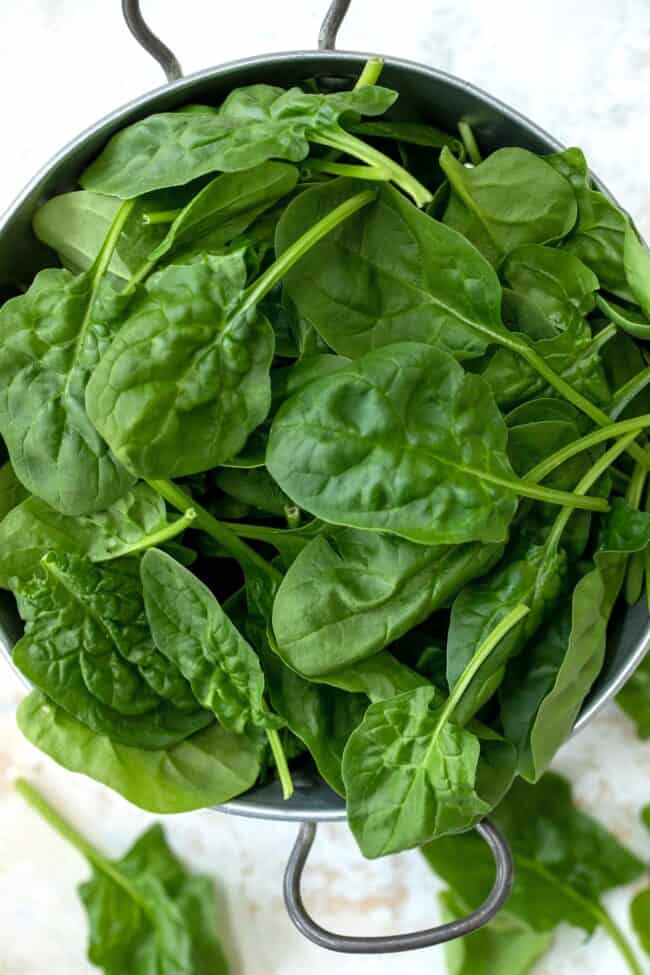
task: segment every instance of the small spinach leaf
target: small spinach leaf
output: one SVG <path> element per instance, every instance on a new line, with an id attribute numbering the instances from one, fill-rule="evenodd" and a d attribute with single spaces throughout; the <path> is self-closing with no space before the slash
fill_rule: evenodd
<path id="1" fill-rule="evenodd" d="M 599 286 L 598 277 L 575 256 L 559 249 L 542 246 L 538 244 L 527 244 L 512 251 L 504 263 L 501 273 L 510 288 L 537 306 L 541 313 L 550 323 L 556 331 L 565 331 L 571 327 L 578 328 L 581 320 L 595 308 L 595 294 Z"/>

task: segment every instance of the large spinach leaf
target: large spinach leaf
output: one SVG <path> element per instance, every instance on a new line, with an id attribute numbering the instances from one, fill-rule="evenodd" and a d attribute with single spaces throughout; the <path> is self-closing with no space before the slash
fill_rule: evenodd
<path id="1" fill-rule="evenodd" d="M 181 185 L 208 173 L 219 171 L 230 172 L 252 168 L 273 157 L 298 163 L 308 155 L 310 142 L 320 143 L 354 156 L 372 165 L 379 163 L 387 169 L 393 179 L 421 204 L 428 202 L 430 195 L 413 177 L 390 159 L 340 127 L 338 121 L 343 113 L 352 112 L 368 115 L 382 115 L 396 99 L 396 93 L 371 84 L 351 91 L 326 94 L 305 93 L 298 88 L 286 89 L 260 84 L 234 89 L 219 109 L 197 105 L 171 112 L 152 115 L 116 134 L 101 154 L 81 176 L 82 187 L 127 199 L 160 188 Z"/>
<path id="2" fill-rule="evenodd" d="M 434 687 L 422 687 L 390 699 L 370 705 L 362 723 L 351 735 L 343 755 L 343 778 L 345 786 L 349 824 L 364 855 L 371 858 L 419 845 L 436 836 L 465 829 L 484 816 L 510 785 L 514 768 L 514 754 L 503 740 L 491 736 L 482 743 L 477 735 L 450 720 L 443 695 Z M 489 758 L 489 784 L 479 768 L 482 746 Z"/>
<path id="3" fill-rule="evenodd" d="M 78 891 L 89 922 L 88 959 L 109 975 L 140 975 L 154 970 L 159 975 L 228 975 L 228 966 L 216 932 L 216 909 L 212 879 L 207 876 L 189 873 L 168 847 L 161 825 L 155 823 L 139 837 L 123 857 L 111 862 L 55 810 L 30 782 L 20 780 L 15 784 L 19 792 L 42 817 L 86 858 L 92 869 L 92 877 L 78 886 Z"/>
<path id="4" fill-rule="evenodd" d="M 39 691 L 32 691 L 18 706 L 17 723 L 25 737 L 60 765 L 71 771 L 84 774 L 113 789 L 134 804 L 151 812 L 162 813 L 186 812 L 223 803 L 253 787 L 260 769 L 259 747 L 246 736 L 232 734 L 215 722 L 175 745 L 162 749 L 145 749 L 125 746 L 90 729 L 55 704 Z"/>
<path id="5" fill-rule="evenodd" d="M 558 775 L 547 774 L 535 787 L 518 780 L 492 816 L 505 834 L 513 853 L 515 870 L 514 887 L 507 906 L 507 911 L 537 932 L 548 932 L 564 921 L 591 934 L 599 925 L 634 957 L 624 936 L 599 900 L 608 890 L 635 880 L 643 870 L 643 864 L 619 843 L 617 839 L 595 820 L 573 806 L 570 785 Z M 471 908 L 475 909 L 487 895 L 494 880 L 494 868 L 491 855 L 481 838 L 471 832 L 461 836 L 445 837 L 424 847 L 423 852 L 430 865 Z"/>
<path id="6" fill-rule="evenodd" d="M 11 511 L 30 495 L 18 478 L 17 478 L 10 461 L 6 461 L 0 468 L 0 519 L 4 519 L 10 511 Z"/>
<path id="7" fill-rule="evenodd" d="M 97 366 L 86 390 L 86 405 L 92 421 L 127 467 L 144 478 L 174 477 L 206 470 L 237 454 L 255 428 L 266 418 L 271 402 L 269 371 L 274 349 L 274 330 L 256 306 L 293 264 L 324 235 L 373 198 L 372 192 L 360 193 L 330 213 L 304 235 L 250 287 L 246 288 L 247 272 L 243 249 L 221 256 L 204 255 L 191 265 L 171 266 L 149 277 L 145 292 Z"/>
<path id="8" fill-rule="evenodd" d="M 370 353 L 346 368 L 308 385 L 280 408 L 272 424 L 266 463 L 273 477 L 296 504 L 322 519 L 338 524 L 390 532 L 420 543 L 451 544 L 469 541 L 503 542 L 516 507 L 517 495 L 602 509 L 602 502 L 582 500 L 517 480 L 506 457 L 506 428 L 481 377 L 466 374 L 453 358 L 441 350 L 418 343 L 401 343 Z"/>
<path id="9" fill-rule="evenodd" d="M 503 331 L 500 316 L 501 291 L 495 272 L 467 241 L 410 204 L 401 194 L 386 186 L 381 188 L 376 201 L 317 245 L 287 276 L 286 287 L 303 317 L 313 324 L 328 344 L 340 354 L 358 356 L 377 347 L 408 339 L 439 345 L 461 358 L 482 355 L 491 339 L 480 330 Z M 341 179 L 304 191 L 288 206 L 278 224 L 276 243 L 278 253 L 283 253 L 301 234 L 333 206 L 348 198 L 358 185 L 352 180 Z"/>
<path id="10" fill-rule="evenodd" d="M 627 217 L 602 193 L 584 186 L 575 189 L 578 206 L 578 220 L 573 232 L 561 243 L 562 248 L 573 254 L 595 273 L 599 280 L 601 287 L 626 300 L 635 300 L 627 281 L 624 265 L 624 246 L 626 229 L 628 224 Z"/>
<path id="11" fill-rule="evenodd" d="M 469 580 L 487 569 L 501 554 L 497 545 L 433 546 L 419 545 L 404 539 L 344 528 L 331 531 L 310 541 L 293 562 L 279 587 L 273 609 L 273 628 L 279 652 L 290 666 L 309 677 L 328 675 L 342 667 L 349 667 L 378 652 L 426 618 L 436 609 L 450 604 L 455 595 Z"/>
<path id="12" fill-rule="evenodd" d="M 13 649 L 13 662 L 27 678 L 57 704 L 94 731 L 124 745 L 156 749 L 170 747 L 210 723 L 212 715 L 200 709 L 181 673 L 162 660 L 152 641 L 146 621 L 137 570 L 128 560 L 100 567 L 80 558 L 48 555 L 43 562 L 43 570 L 28 581 L 17 583 L 16 591 L 20 613 L 26 622 L 25 633 Z"/>

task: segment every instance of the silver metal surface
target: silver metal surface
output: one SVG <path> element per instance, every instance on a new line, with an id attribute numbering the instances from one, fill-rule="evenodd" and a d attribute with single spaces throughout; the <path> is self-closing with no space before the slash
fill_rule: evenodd
<path id="1" fill-rule="evenodd" d="M 308 913 L 302 900 L 301 887 L 302 874 L 316 834 L 316 823 L 304 822 L 299 832 L 285 872 L 284 883 L 284 898 L 288 914 L 294 924 L 304 936 L 321 947 L 338 952 L 359 954 L 396 953 L 439 945 L 474 932 L 488 922 L 496 914 L 507 899 L 511 891 L 514 875 L 512 855 L 502 834 L 492 822 L 486 819 L 475 827 L 490 848 L 495 862 L 495 880 L 490 893 L 478 909 L 463 918 L 430 928 L 405 934 L 374 937 L 346 936 L 332 932 L 320 926 Z"/>

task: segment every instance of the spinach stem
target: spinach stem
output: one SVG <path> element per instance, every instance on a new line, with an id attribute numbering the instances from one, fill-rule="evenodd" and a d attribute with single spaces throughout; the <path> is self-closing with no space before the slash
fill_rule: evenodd
<path id="1" fill-rule="evenodd" d="M 74 351 L 73 355 L 75 359 L 83 345 L 86 334 L 92 322 L 92 313 L 100 284 L 107 271 L 117 244 L 125 223 L 135 203 L 135 200 L 127 200 L 122 203 L 117 211 L 95 261 L 92 273 L 92 281 L 91 290 L 81 326 L 74 343 Z M 74 370 L 70 369 L 65 383 L 64 394 L 68 392 L 70 383 L 74 374 Z"/>
<path id="2" fill-rule="evenodd" d="M 524 604 L 519 604 L 512 609 L 491 631 L 479 647 L 463 671 L 453 688 L 441 713 L 433 733 L 433 738 L 437 737 L 438 733 L 450 718 L 466 690 L 481 666 L 511 629 L 530 612 L 530 608 Z"/>
<path id="3" fill-rule="evenodd" d="M 579 482 L 575 489 L 576 495 L 582 495 L 604 474 L 607 469 L 628 447 L 634 438 L 638 435 L 638 431 L 634 431 L 623 436 L 599 458 Z M 573 506 L 568 505 L 560 511 L 553 525 L 546 544 L 549 551 L 557 548 L 562 534 L 574 510 Z"/>
<path id="4" fill-rule="evenodd" d="M 368 86 L 372 86 L 378 81 L 383 69 L 384 63 L 383 59 L 379 57 L 370 57 L 367 61 L 354 86 L 355 90 Z"/>
<path id="5" fill-rule="evenodd" d="M 524 342 L 515 341 L 516 349 L 529 364 L 555 389 L 567 400 L 588 416 L 599 426 L 608 426 L 611 422 L 607 414 L 576 390 L 552 369 L 536 351 L 525 343 Z M 640 445 L 629 441 L 628 451 L 646 470 L 650 470 L 650 456 Z"/>
<path id="6" fill-rule="evenodd" d="M 641 503 L 647 473 L 638 463 L 634 468 L 632 474 L 626 493 L 626 499 L 630 506 L 638 510 Z"/>
<path id="7" fill-rule="evenodd" d="M 158 530 L 142 537 L 139 541 L 131 545 L 125 546 L 116 551 L 96 559 L 93 561 L 101 562 L 127 555 L 132 555 L 151 547 L 163 544 L 191 527 L 196 518 L 196 512 L 194 508 L 187 508 L 181 518 L 167 524 Z"/>
<path id="8" fill-rule="evenodd" d="M 617 423 L 613 423 L 595 430 L 555 452 L 546 458 L 528 472 L 523 479 L 537 484 L 568 459 L 608 439 L 616 438 L 631 432 L 637 432 L 650 425 L 650 415 L 646 414 Z"/>
<path id="9" fill-rule="evenodd" d="M 473 131 L 469 123 L 465 121 L 461 121 L 458 125 L 458 129 L 469 160 L 476 166 L 482 162 L 482 157 Z"/>
<path id="10" fill-rule="evenodd" d="M 610 327 L 620 326 L 625 332 L 631 325 L 635 325 L 647 332 L 647 337 L 650 337 L 650 322 L 636 322 L 633 320 L 628 320 L 618 309 L 607 302 L 601 295 L 597 294 L 595 299 L 598 309 L 614 324 Z M 634 337 L 640 338 L 643 336 L 639 335 Z"/>
<path id="11" fill-rule="evenodd" d="M 408 195 L 412 198 L 418 207 L 422 207 L 433 198 L 431 192 L 418 181 L 403 167 L 375 148 L 338 126 L 331 126 L 311 134 L 310 140 L 318 144 L 324 145 L 358 159 L 369 165 L 384 168 L 390 173 L 390 179 Z"/>
<path id="12" fill-rule="evenodd" d="M 301 518 L 301 509 L 295 505 L 285 505 L 284 512 L 288 530 L 294 530 L 300 528 Z"/>
<path id="13" fill-rule="evenodd" d="M 315 224 L 305 233 L 290 245 L 284 252 L 243 294 L 237 310 L 237 314 L 242 314 L 259 303 L 272 288 L 280 281 L 299 259 L 303 256 L 320 240 L 346 219 L 360 209 L 376 199 L 376 191 L 366 190 L 357 194 L 338 206 Z"/>
<path id="14" fill-rule="evenodd" d="M 531 483 L 523 479 L 512 478 L 511 480 L 482 472 L 482 477 L 487 481 L 504 487 L 511 490 L 518 495 L 540 501 L 558 505 L 562 507 L 567 505 L 585 510 L 605 512 L 610 509 L 607 500 L 603 498 L 582 495 L 578 496 L 575 492 L 562 491 Z M 458 465 L 459 469 L 464 470 L 462 466 Z"/>
<path id="15" fill-rule="evenodd" d="M 151 211 L 143 213 L 142 218 L 142 222 L 146 225 L 152 225 L 164 223 L 172 223 L 182 211 L 182 207 L 174 209 L 157 211 Z"/>
<path id="16" fill-rule="evenodd" d="M 390 181 L 391 173 L 384 167 L 346 164 L 326 159 L 308 159 L 303 166 L 303 171 L 321 172 L 338 176 L 375 181 Z"/>
<path id="17" fill-rule="evenodd" d="M 237 560 L 261 570 L 274 584 L 279 584 L 283 575 L 252 548 L 243 541 L 223 523 L 219 521 L 204 508 L 193 500 L 190 495 L 172 481 L 168 480 L 152 480 L 147 482 L 157 493 L 182 513 L 191 507 L 195 513 L 194 524 L 213 538 L 220 544 Z"/>
<path id="18" fill-rule="evenodd" d="M 100 851 L 76 830 L 61 814 L 56 811 L 34 785 L 23 778 L 18 778 L 15 782 L 15 789 L 39 815 L 57 832 L 84 856 L 92 866 L 109 877 L 113 882 L 127 892 L 130 897 L 140 906 L 145 913 L 149 914 L 148 908 L 137 892 L 128 881 L 104 856 Z"/>
<path id="19" fill-rule="evenodd" d="M 612 420 L 616 420 L 631 402 L 647 387 L 650 382 L 650 366 L 647 366 L 615 391 L 612 398 L 609 413 Z"/>
<path id="20" fill-rule="evenodd" d="M 282 789 L 283 797 L 285 801 L 292 797 L 294 789 L 293 783 L 283 747 L 277 730 L 273 729 L 267 729 L 267 735 L 275 763 Z"/>
<path id="21" fill-rule="evenodd" d="M 378 57 L 372 57 L 368 59 L 354 85 L 352 90 L 357 90 L 364 87 L 375 84 L 378 80 L 383 69 L 384 62 L 382 58 Z M 325 154 L 324 159 L 328 161 L 333 161 L 339 158 L 341 152 L 334 150 L 330 150 Z"/>

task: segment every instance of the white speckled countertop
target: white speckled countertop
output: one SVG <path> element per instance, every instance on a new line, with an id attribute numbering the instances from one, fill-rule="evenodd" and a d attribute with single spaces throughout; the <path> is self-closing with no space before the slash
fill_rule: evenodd
<path id="1" fill-rule="evenodd" d="M 523 111 L 565 143 L 583 146 L 593 167 L 637 221 L 641 231 L 650 236 L 650 4 L 645 0 L 502 0 L 488 5 L 482 0 L 401 0 L 397 15 L 376 0 L 355 0 L 340 37 L 340 48 L 374 50 L 429 63 L 470 80 Z M 18 772 L 34 778 L 52 800 L 109 854 L 119 855 L 152 818 L 92 781 L 63 771 L 25 742 L 14 726 L 14 710 L 22 692 L 14 676 L 0 665 L 0 975 L 87 975 L 96 970 L 85 960 L 85 922 L 73 888 L 88 873 L 82 859 L 35 817 L 12 791 L 11 781 Z M 0 211 L 54 150 L 109 110 L 162 82 L 159 68 L 141 52 L 122 24 L 117 0 L 23 0 L 0 7 L 0 74 L 3 130 Z M 223 907 L 223 920 L 235 975 L 321 975 L 332 970 L 359 975 L 444 974 L 442 951 L 435 948 L 405 956 L 365 958 L 334 956 L 304 941 L 284 915 L 280 878 L 297 829 L 291 824 L 265 823 L 203 812 L 163 818 L 173 847 L 194 868 L 214 873 Z M 322 826 L 304 881 L 307 905 L 324 925 L 350 933 L 385 933 L 430 925 L 436 914 L 436 882 L 416 852 L 377 862 L 363 862 L 344 824 Z M 152 27 L 174 48 L 187 72 L 250 54 L 313 47 L 326 0 L 220 3 L 209 0 L 142 0 Z M 641 855 L 650 856 L 650 845 L 637 821 L 638 808 L 650 802 L 650 743 L 639 743 L 630 723 L 613 704 L 581 735 L 565 747 L 554 766 L 572 779 L 577 800 Z M 536 975 L 624 975 L 626 968 L 610 942 L 599 932 L 586 944 L 579 931 L 561 928 L 552 951 L 535 969 Z M 607 904 L 622 925 L 626 926 L 630 890 L 609 895 Z"/>

